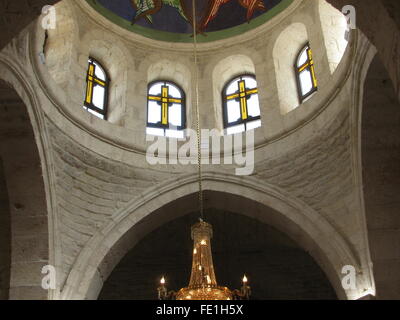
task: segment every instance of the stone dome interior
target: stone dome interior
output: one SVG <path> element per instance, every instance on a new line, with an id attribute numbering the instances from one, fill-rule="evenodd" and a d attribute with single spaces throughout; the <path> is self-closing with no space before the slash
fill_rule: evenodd
<path id="1" fill-rule="evenodd" d="M 193 31 L 193 13 L 192 0 L 153 0 L 149 1 L 139 0 L 86 0 L 91 6 L 113 22 L 132 31 L 154 38 L 154 32 L 170 33 L 171 40 L 176 41 L 181 40 L 182 35 L 192 35 Z M 218 33 L 218 38 L 223 38 L 242 33 L 265 23 L 292 3 L 292 0 L 209 0 L 207 1 L 197 1 L 196 5 L 197 27 L 198 31 L 203 37 L 202 41 L 210 41 L 208 34 L 213 33 Z M 191 39 L 183 37 L 187 40 Z"/>

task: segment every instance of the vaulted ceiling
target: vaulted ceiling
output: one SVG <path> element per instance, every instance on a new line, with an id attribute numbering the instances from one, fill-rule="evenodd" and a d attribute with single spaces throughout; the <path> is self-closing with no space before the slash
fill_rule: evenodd
<path id="1" fill-rule="evenodd" d="M 192 14 L 192 0 L 154 0 L 150 1 L 138 0 L 97 0 L 96 2 L 117 15 L 122 18 L 129 21 L 148 28 L 164 31 L 182 33 L 191 33 L 192 29 L 190 21 Z M 210 0 L 208 1 L 197 1 L 196 7 L 197 13 L 197 21 L 204 32 L 219 31 L 245 23 L 269 11 L 283 0 Z"/>

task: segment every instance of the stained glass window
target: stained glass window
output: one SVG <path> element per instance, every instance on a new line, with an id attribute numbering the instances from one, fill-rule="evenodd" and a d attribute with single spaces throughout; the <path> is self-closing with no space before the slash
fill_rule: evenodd
<path id="1" fill-rule="evenodd" d="M 148 88 L 147 124 L 146 132 L 150 135 L 165 136 L 175 138 L 184 138 L 184 130 L 186 127 L 186 114 L 185 93 L 179 86 L 174 83 L 166 81 L 155 81 L 150 84 Z"/>
<path id="2" fill-rule="evenodd" d="M 87 73 L 87 78 L 86 80 L 87 84 L 86 95 L 84 104 L 83 108 L 89 112 L 102 119 L 106 120 L 107 116 L 108 98 L 108 92 L 109 84 L 110 80 L 104 68 L 93 58 L 89 58 L 89 65 Z"/>
<path id="3" fill-rule="evenodd" d="M 244 75 L 233 79 L 227 83 L 223 90 L 223 106 L 224 126 L 228 135 L 231 134 L 239 133 L 257 128 L 261 126 L 261 116 L 260 111 L 258 91 L 256 78 L 251 75 Z"/>
<path id="4" fill-rule="evenodd" d="M 295 70 L 297 77 L 298 88 L 300 103 L 304 102 L 307 98 L 311 96 L 318 89 L 313 57 L 312 51 L 308 43 L 300 52 L 297 58 L 295 66 Z"/>

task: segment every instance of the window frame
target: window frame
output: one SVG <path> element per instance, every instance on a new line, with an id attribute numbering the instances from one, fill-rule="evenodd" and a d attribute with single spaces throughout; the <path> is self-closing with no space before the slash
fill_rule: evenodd
<path id="1" fill-rule="evenodd" d="M 223 117 L 224 130 L 233 127 L 244 124 L 246 133 L 247 129 L 247 124 L 254 121 L 261 120 L 261 107 L 259 103 L 260 115 L 256 117 L 248 116 L 246 120 L 242 118 L 242 107 L 240 110 L 241 118 L 235 122 L 228 123 L 228 96 L 226 92 L 228 88 L 233 82 L 242 80 L 243 77 L 248 77 L 252 78 L 257 82 L 256 76 L 253 74 L 241 74 L 234 77 L 227 81 L 223 88 L 221 93 L 222 97 Z M 259 92 L 258 83 L 257 84 L 257 92 L 250 95 L 250 96 L 256 94 L 259 96 Z M 247 113 L 248 115 L 248 108 Z"/>
<path id="2" fill-rule="evenodd" d="M 313 56 L 313 52 L 309 42 L 307 42 L 298 53 L 294 66 L 295 70 L 296 78 L 298 93 L 299 100 L 301 104 L 317 91 L 318 91 L 318 82 L 316 77 L 314 60 Z M 302 87 L 301 82 L 300 75 L 304 70 L 308 70 L 311 75 L 312 89 L 308 93 L 304 94 L 302 92 Z M 299 61 L 304 51 L 307 51 L 307 61 L 299 67 Z"/>
<path id="3" fill-rule="evenodd" d="M 164 132 L 164 137 L 169 137 L 165 134 L 167 130 L 179 131 L 183 131 L 186 129 L 187 121 L 186 117 L 187 113 L 186 108 L 186 94 L 182 87 L 173 81 L 161 79 L 160 80 L 156 80 L 149 83 L 147 89 L 146 124 L 146 128 L 162 129 Z M 169 109 L 168 109 L 167 116 L 168 124 L 162 124 L 162 105 L 161 108 L 161 121 L 157 123 L 149 123 L 149 112 L 150 90 L 151 88 L 158 83 L 162 84 L 164 86 L 170 84 L 176 87 L 179 91 L 181 95 L 181 117 L 182 121 L 181 126 L 172 126 L 169 120 Z M 170 107 L 170 103 L 168 103 L 168 108 Z M 158 97 L 162 98 L 162 94 Z M 173 99 L 173 97 L 167 97 Z"/>
<path id="4" fill-rule="evenodd" d="M 86 75 L 86 93 L 84 103 L 84 107 L 88 108 L 97 113 L 101 114 L 104 118 L 103 120 L 107 120 L 109 100 L 109 88 L 111 80 L 107 71 L 101 63 L 93 57 L 88 57 L 88 69 Z M 93 77 L 93 81 L 91 82 L 104 88 L 105 93 L 104 95 L 104 99 L 103 103 L 104 107 L 103 109 L 99 108 L 93 104 L 93 100 L 94 86 L 92 88 L 91 93 L 90 102 L 87 101 L 89 84 L 89 77 Z M 98 66 L 105 75 L 105 81 L 96 77 L 95 73 Z M 91 65 L 94 65 L 93 76 L 89 74 Z M 104 86 L 95 81 L 97 80 L 106 84 Z"/>

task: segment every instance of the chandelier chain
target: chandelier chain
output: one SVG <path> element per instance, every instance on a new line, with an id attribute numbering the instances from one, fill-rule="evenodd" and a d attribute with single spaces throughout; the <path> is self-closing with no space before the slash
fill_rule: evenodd
<path id="1" fill-rule="evenodd" d="M 192 0 L 193 14 L 192 21 L 193 19 L 193 29 L 194 49 L 195 87 L 195 98 L 196 120 L 197 142 L 198 169 L 199 189 L 198 197 L 200 214 L 200 218 L 204 220 L 203 200 L 202 179 L 201 149 L 201 130 L 200 121 L 199 98 L 199 75 L 198 64 L 197 41 L 197 24 L 196 5 L 195 0 Z"/>

